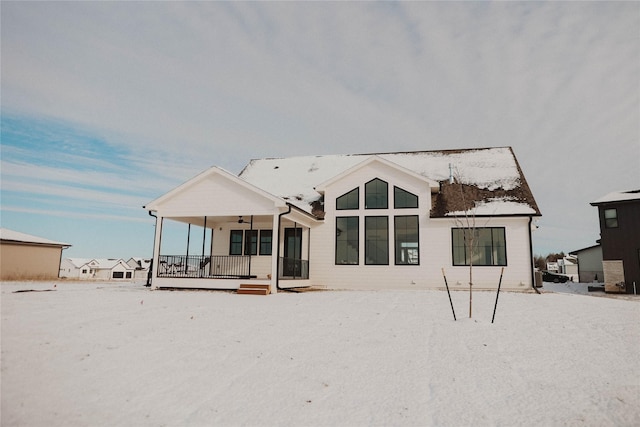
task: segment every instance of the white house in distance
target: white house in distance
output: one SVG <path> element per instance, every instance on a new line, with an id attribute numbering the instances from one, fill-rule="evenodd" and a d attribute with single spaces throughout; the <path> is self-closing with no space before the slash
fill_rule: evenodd
<path id="1" fill-rule="evenodd" d="M 469 262 L 473 264 L 474 288 L 495 289 L 503 267 L 502 289 L 525 290 L 533 287 L 532 223 L 540 212 L 511 147 L 498 148 L 276 158 L 252 160 L 238 176 L 217 167 L 212 167 L 144 206 L 156 219 L 152 283 L 153 288 L 238 289 L 242 283 L 262 284 L 274 292 L 278 289 L 306 286 L 322 286 L 332 289 L 426 289 L 444 287 L 442 268 L 451 287 L 466 287 L 469 280 Z M 165 253 L 162 242 L 163 225 L 167 220 L 189 224 L 185 240 L 202 239 L 202 253 Z M 474 223 L 476 250 L 470 251 L 465 243 Z"/>
<path id="2" fill-rule="evenodd" d="M 64 258 L 60 265 L 60 278 L 66 278 L 84 280 L 132 280 L 134 277 L 135 268 L 129 265 L 121 259 L 98 259 L 76 258 Z"/>
<path id="3" fill-rule="evenodd" d="M 140 257 L 132 257 L 126 262 L 130 267 L 134 268 L 134 279 L 146 279 L 151 265 L 151 259 L 148 259 Z"/>

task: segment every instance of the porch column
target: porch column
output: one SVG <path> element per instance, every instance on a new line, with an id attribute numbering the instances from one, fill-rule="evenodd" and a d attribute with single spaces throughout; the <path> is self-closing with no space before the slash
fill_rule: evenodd
<path id="1" fill-rule="evenodd" d="M 279 245 L 280 247 L 279 238 L 279 213 L 280 213 L 277 209 L 273 216 L 272 239 L 271 279 L 270 288 L 271 293 L 277 293 L 277 281 L 279 257 Z"/>
<path id="2" fill-rule="evenodd" d="M 159 263 L 159 259 L 161 243 L 162 230 L 163 220 L 163 216 L 156 216 L 155 232 L 154 243 L 153 255 L 152 270 L 152 285 L 158 281 L 154 280 L 158 277 L 157 274 L 160 267 Z M 158 285 L 155 285 L 156 290 Z"/>

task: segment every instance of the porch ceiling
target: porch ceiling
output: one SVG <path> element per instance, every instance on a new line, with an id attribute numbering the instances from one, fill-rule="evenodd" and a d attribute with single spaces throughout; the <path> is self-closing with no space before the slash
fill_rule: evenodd
<path id="1" fill-rule="evenodd" d="M 321 223 L 322 221 L 312 219 L 308 216 L 296 211 L 292 211 L 292 212 L 283 216 L 283 224 L 292 223 L 290 224 L 296 223 L 308 227 Z M 213 228 L 216 224 L 233 223 L 239 224 L 238 222 L 240 217 L 235 215 L 222 215 L 220 216 L 206 216 L 206 222 L 207 228 Z M 183 223 L 204 227 L 205 223 L 204 217 L 189 216 L 187 217 L 164 217 L 167 219 Z M 273 215 L 254 215 L 253 218 L 254 223 L 258 223 L 271 222 L 273 219 Z M 244 226 L 249 227 L 251 220 L 251 213 L 242 216 Z"/>
<path id="2" fill-rule="evenodd" d="M 238 223 L 240 217 L 235 215 L 234 216 L 226 215 L 224 216 L 207 216 L 206 219 L 207 228 L 212 228 L 215 224 L 230 223 Z M 188 217 L 164 217 L 167 219 L 203 227 L 205 223 L 205 217 L 198 217 L 190 216 Z M 254 223 L 272 221 L 273 217 L 272 215 L 254 215 L 253 219 Z M 251 221 L 251 213 L 242 216 L 245 225 L 249 225 Z"/>

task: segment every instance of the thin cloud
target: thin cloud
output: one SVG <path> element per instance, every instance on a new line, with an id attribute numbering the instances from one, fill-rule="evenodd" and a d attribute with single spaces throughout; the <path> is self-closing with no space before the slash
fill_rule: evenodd
<path id="1" fill-rule="evenodd" d="M 638 76 L 640 72 L 640 4 L 631 2 L 507 2 L 489 3 L 443 2 L 364 3 L 208 3 L 7 3 L 2 5 L 3 113 L 32 119 L 53 118 L 81 130 L 122 151 L 111 159 L 92 160 L 95 171 L 86 174 L 88 182 L 112 182 L 111 188 L 125 187 L 133 194 L 148 193 L 150 200 L 209 166 L 219 165 L 237 173 L 251 157 L 497 146 L 513 146 L 544 215 L 536 239 L 543 251 L 573 248 L 564 245 L 588 246 L 598 238 L 597 216 L 588 202 L 613 190 L 637 187 L 640 177 L 636 164 L 640 153 L 640 93 Z M 86 153 L 65 152 L 70 163 L 89 160 Z"/>

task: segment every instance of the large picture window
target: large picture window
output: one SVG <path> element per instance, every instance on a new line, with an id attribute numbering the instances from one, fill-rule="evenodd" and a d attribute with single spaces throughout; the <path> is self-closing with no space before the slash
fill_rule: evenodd
<path id="1" fill-rule="evenodd" d="M 396 216 L 394 224 L 395 256 L 395 265 L 419 265 L 419 249 L 418 216 Z"/>
<path id="2" fill-rule="evenodd" d="M 355 216 L 351 217 L 336 217 L 336 242 L 335 263 L 338 265 L 357 265 L 359 262 L 359 217 Z"/>
<path id="3" fill-rule="evenodd" d="M 472 229 L 462 228 L 452 228 L 452 237 L 453 265 L 460 266 L 467 266 L 471 264 L 475 266 L 507 266 L 506 251 L 505 228 L 500 227 L 488 228 L 481 228 Z M 474 246 L 469 250 L 470 243 Z M 470 241 L 473 235 L 473 242 Z"/>
<path id="4" fill-rule="evenodd" d="M 388 221 L 388 217 L 384 216 L 371 216 L 369 217 L 365 217 L 365 264 L 370 265 L 389 265 Z"/>
<path id="5" fill-rule="evenodd" d="M 365 183 L 365 209 L 388 209 L 388 183 L 377 178 Z"/>
<path id="6" fill-rule="evenodd" d="M 359 209 L 359 187 L 356 188 L 341 196 L 336 199 L 336 209 L 339 210 Z"/>

